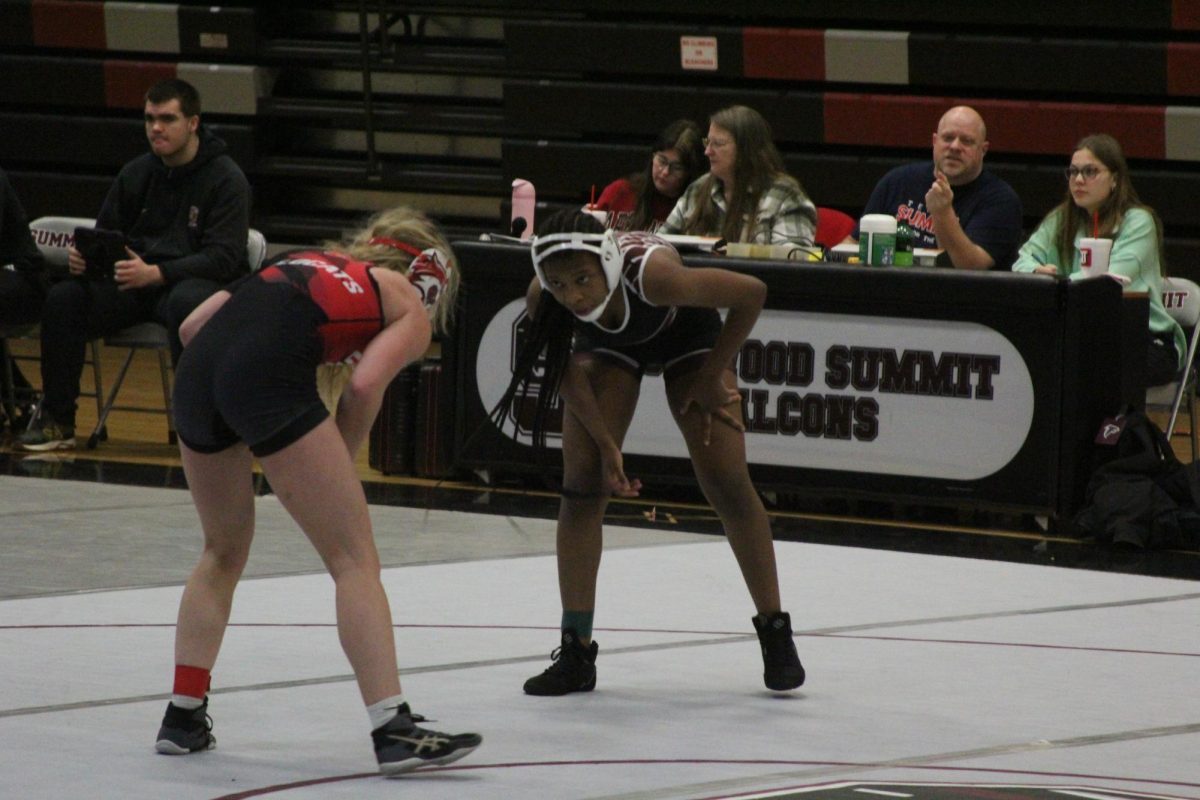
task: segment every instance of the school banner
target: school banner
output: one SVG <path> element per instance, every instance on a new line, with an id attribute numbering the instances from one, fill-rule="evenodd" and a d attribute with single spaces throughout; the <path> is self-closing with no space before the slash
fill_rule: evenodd
<path id="1" fill-rule="evenodd" d="M 816 264 L 791 265 L 696 256 L 686 262 L 725 266 L 756 274 L 769 284 L 769 302 L 735 360 L 749 462 L 759 486 L 970 503 L 1059 513 L 1072 502 L 1091 453 L 1090 440 L 1101 418 L 1118 407 L 1113 363 L 1120 364 L 1117 326 L 1095 322 L 1120 312 L 1120 288 L 1009 274 L 966 274 L 950 270 L 904 270 Z M 523 296 L 532 276 L 527 249 L 516 245 L 455 244 L 464 272 L 464 303 L 456 340 L 460 374 L 462 464 L 502 471 L 541 468 L 559 463 L 555 453 L 538 464 L 529 445 L 530 404 L 518 405 L 499 430 L 484 421 L 509 384 L 514 356 L 528 323 Z M 628 473 L 688 479 L 691 463 L 668 406 L 661 376 L 644 376 L 638 407 L 623 449 Z"/>

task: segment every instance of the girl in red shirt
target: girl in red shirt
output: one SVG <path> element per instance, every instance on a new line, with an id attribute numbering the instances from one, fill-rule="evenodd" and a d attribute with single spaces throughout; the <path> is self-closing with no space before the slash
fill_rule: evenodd
<path id="1" fill-rule="evenodd" d="M 661 132 L 653 147 L 650 158 L 644 171 L 614 181 L 606 187 L 592 209 L 608 212 L 608 227 L 619 230 L 638 230 L 653 231 L 665 220 L 690 182 L 705 171 L 701 129 L 691 120 L 681 119 L 672 123 Z"/>

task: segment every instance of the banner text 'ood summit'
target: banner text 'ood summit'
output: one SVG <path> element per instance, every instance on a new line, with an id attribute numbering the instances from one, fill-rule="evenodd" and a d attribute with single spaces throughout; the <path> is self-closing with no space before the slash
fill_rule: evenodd
<path id="1" fill-rule="evenodd" d="M 865 441 L 874 440 L 879 434 L 880 403 L 890 394 L 964 399 L 968 401 L 992 401 L 994 394 L 992 377 L 1000 373 L 1001 358 L 996 355 L 836 344 L 825 349 L 822 368 L 825 391 L 805 391 L 815 380 L 818 362 L 814 348 L 807 342 L 746 340 L 738 356 L 737 371 L 741 390 L 743 418 L 748 432 Z"/>

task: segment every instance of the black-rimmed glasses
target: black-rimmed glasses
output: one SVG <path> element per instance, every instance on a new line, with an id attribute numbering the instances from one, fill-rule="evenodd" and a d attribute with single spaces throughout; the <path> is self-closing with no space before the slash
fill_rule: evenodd
<path id="1" fill-rule="evenodd" d="M 653 162 L 656 167 L 660 169 L 666 170 L 669 174 L 678 176 L 686 174 L 687 168 L 682 162 L 669 160 L 666 156 L 660 153 L 656 153 L 653 157 Z"/>
<path id="2" fill-rule="evenodd" d="M 1086 183 L 1098 177 L 1105 169 L 1092 165 L 1087 165 L 1083 167 L 1070 166 L 1064 170 L 1064 174 L 1067 180 L 1071 181 L 1078 177 L 1082 177 Z"/>

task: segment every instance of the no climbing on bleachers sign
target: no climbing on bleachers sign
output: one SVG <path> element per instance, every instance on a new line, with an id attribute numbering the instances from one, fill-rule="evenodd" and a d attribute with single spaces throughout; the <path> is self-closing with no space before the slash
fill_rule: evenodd
<path id="1" fill-rule="evenodd" d="M 680 40 L 681 66 L 683 70 L 697 70 L 716 71 L 718 67 L 718 53 L 717 38 L 709 36 L 682 36 Z"/>

